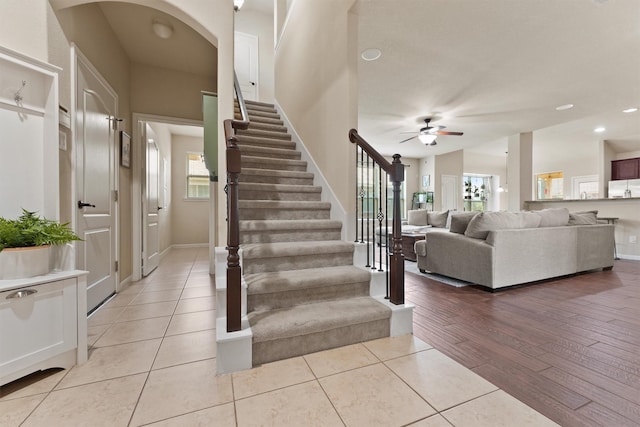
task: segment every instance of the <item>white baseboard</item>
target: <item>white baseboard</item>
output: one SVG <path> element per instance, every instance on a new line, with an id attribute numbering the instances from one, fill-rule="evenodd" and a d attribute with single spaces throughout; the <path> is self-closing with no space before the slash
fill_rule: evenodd
<path id="1" fill-rule="evenodd" d="M 188 248 L 207 248 L 209 247 L 209 243 L 195 243 L 191 244 L 177 244 L 171 245 L 170 249 L 171 248 L 179 249 Z"/>
<path id="2" fill-rule="evenodd" d="M 632 255 L 618 254 L 618 258 L 625 260 L 631 260 L 640 261 L 640 255 Z"/>

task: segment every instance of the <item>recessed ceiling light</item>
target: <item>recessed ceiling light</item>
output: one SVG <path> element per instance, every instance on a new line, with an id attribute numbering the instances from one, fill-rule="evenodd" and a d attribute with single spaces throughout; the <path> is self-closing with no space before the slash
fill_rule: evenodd
<path id="1" fill-rule="evenodd" d="M 154 32 L 159 38 L 166 39 L 170 38 L 172 35 L 174 30 L 171 24 L 163 22 L 156 20 L 152 21 L 152 28 Z"/>
<path id="2" fill-rule="evenodd" d="M 362 50 L 361 57 L 366 61 L 372 61 L 376 60 L 380 58 L 382 53 L 380 49 L 374 48 L 370 48 L 363 51 Z"/>
<path id="3" fill-rule="evenodd" d="M 625 113 L 630 113 L 638 111 L 638 108 L 632 107 L 634 108 L 629 108 L 622 111 Z"/>
<path id="4" fill-rule="evenodd" d="M 594 132 L 599 133 L 601 133 L 605 131 L 606 129 L 603 127 L 598 127 L 594 129 Z"/>
<path id="5" fill-rule="evenodd" d="M 574 107 L 574 104 L 566 104 L 558 106 L 555 108 L 557 111 L 561 111 L 570 109 Z"/>

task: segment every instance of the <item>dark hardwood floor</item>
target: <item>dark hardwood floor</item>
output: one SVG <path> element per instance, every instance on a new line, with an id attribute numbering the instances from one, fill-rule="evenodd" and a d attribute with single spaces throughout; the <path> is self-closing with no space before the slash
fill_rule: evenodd
<path id="1" fill-rule="evenodd" d="M 562 426 L 640 426 L 640 261 L 619 260 L 611 271 L 593 272 L 492 293 L 473 287 L 456 288 L 410 273 L 405 274 L 406 301 L 414 304 L 414 335 L 428 343 Z"/>

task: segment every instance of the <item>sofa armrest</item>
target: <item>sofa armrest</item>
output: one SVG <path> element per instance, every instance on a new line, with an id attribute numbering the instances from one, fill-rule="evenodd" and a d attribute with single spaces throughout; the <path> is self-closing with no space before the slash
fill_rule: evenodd
<path id="1" fill-rule="evenodd" d="M 577 230 L 577 272 L 587 271 L 587 270 L 610 267 L 614 265 L 614 255 L 615 251 L 614 234 L 614 225 L 604 224 L 599 225 L 582 225 L 574 226 Z"/>
<path id="2" fill-rule="evenodd" d="M 443 232 L 441 233 L 430 233 L 426 240 L 426 269 L 435 273 L 490 287 L 493 279 L 493 256 L 494 248 L 483 240 L 471 238 L 455 233 Z"/>

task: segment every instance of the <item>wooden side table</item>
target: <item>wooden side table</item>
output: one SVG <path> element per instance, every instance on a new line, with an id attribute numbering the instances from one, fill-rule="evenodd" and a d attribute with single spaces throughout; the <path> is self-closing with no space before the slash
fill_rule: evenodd
<path id="1" fill-rule="evenodd" d="M 416 262 L 417 258 L 414 247 L 415 242 L 426 239 L 426 233 L 402 233 L 402 253 L 404 256 L 405 260 Z M 392 238 L 392 234 L 388 234 L 389 241 L 390 243 Z"/>

